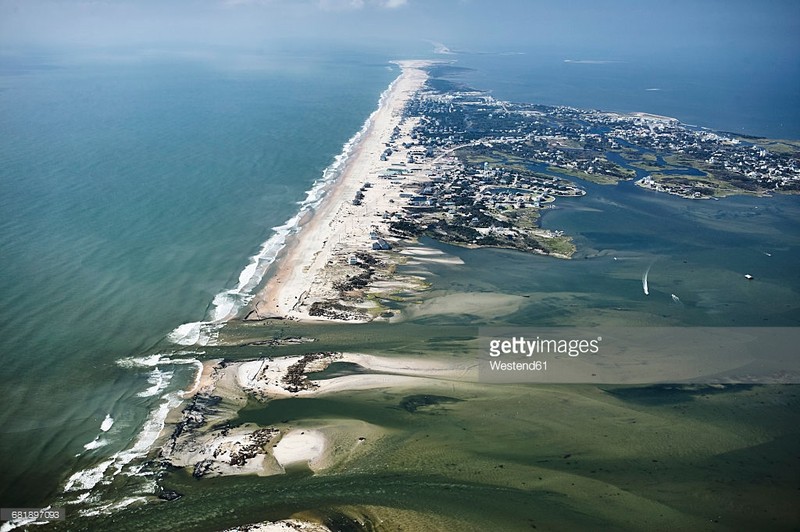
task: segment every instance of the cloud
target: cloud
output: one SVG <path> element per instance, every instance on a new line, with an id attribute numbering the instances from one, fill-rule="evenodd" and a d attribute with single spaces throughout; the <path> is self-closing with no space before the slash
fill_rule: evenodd
<path id="1" fill-rule="evenodd" d="M 322 10 L 333 11 L 360 10 L 366 7 L 374 7 L 388 9 L 395 9 L 408 5 L 408 0 L 318 0 L 317 4 Z"/>
<path id="2" fill-rule="evenodd" d="M 364 6 L 364 0 L 318 0 L 317 4 L 320 9 L 327 11 L 340 11 L 360 9 Z"/>
<path id="3" fill-rule="evenodd" d="M 272 3 L 272 0 L 223 0 L 223 5 L 229 7 L 247 6 L 254 5 L 267 5 Z"/>

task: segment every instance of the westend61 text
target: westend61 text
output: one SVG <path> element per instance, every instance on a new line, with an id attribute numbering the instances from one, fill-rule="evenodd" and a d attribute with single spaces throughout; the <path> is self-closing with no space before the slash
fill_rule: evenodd
<path id="1" fill-rule="evenodd" d="M 599 352 L 599 344 L 602 340 L 602 336 L 591 340 L 566 340 L 542 339 L 537 336 L 534 340 L 527 340 L 523 337 L 514 337 L 508 340 L 492 339 L 489 344 L 489 353 L 491 357 L 497 357 L 503 354 L 516 354 L 530 357 L 536 354 L 565 354 L 571 357 L 576 357 L 582 354 Z"/>

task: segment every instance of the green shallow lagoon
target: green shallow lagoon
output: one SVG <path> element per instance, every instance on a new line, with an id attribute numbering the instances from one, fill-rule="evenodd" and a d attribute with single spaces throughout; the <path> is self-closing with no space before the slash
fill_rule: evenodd
<path id="1" fill-rule="evenodd" d="M 186 471 L 166 471 L 159 484 L 184 496 L 175 502 L 156 501 L 46 528 L 57 530 L 143 529 L 219 530 L 225 527 L 298 516 L 325 522 L 334 530 L 463 530 L 598 529 L 692 529 L 791 528 L 799 519 L 793 509 L 800 469 L 796 454 L 800 412 L 796 385 L 736 385 L 719 388 L 697 387 L 586 385 L 495 385 L 449 381 L 437 386 L 343 392 L 324 397 L 279 399 L 266 404 L 251 400 L 232 422 L 296 428 L 356 420 L 386 429 L 386 433 L 355 458 L 318 474 L 296 469 L 282 476 L 195 479 Z M 724 230 L 669 232 L 658 240 L 643 222 L 645 236 L 633 234 L 625 251 L 618 243 L 592 239 L 593 249 L 570 262 L 500 250 L 470 250 L 425 242 L 465 261 L 463 266 L 428 264 L 433 289 L 405 305 L 410 319 L 397 323 L 343 324 L 302 324 L 291 322 L 230 322 L 221 332 L 221 347 L 205 347 L 199 358 L 239 360 L 322 351 L 351 351 L 387 356 L 433 358 L 462 362 L 475 359 L 480 325 L 524 326 L 563 323 L 586 326 L 638 325 L 797 325 L 796 280 L 777 259 L 798 253 L 793 234 L 772 231 L 769 225 L 794 216 L 793 198 L 774 198 L 767 221 L 716 254 L 702 245 L 726 234 Z M 494 305 L 462 312 L 447 302 L 445 313 L 436 312 L 437 302 L 464 293 L 511 296 L 512 306 Z M 703 204 L 698 217 L 755 209 L 772 200 L 739 199 Z M 315 338 L 314 343 L 276 347 L 247 344 L 281 336 Z M 649 298 L 641 294 L 641 271 L 655 255 Z M 758 283 L 749 284 L 731 270 L 762 265 Z M 665 278 L 681 286 L 682 306 L 671 301 Z M 773 257 L 744 253 L 757 242 L 769 244 Z M 120 483 L 105 492 L 110 498 L 130 496 L 131 489 Z M 547 223 L 569 219 L 553 210 Z M 682 209 L 684 200 L 669 198 L 664 203 Z M 345 366 L 344 373 L 364 370 Z M 672 255 L 680 243 L 683 255 Z M 691 263 L 691 275 L 680 274 Z"/>
<path id="2" fill-rule="evenodd" d="M 162 484 L 183 494 L 183 498 L 71 524 L 67 529 L 139 528 L 209 530 L 268 519 L 280 519 L 299 513 L 342 525 L 336 530 L 396 530 L 402 525 L 411 530 L 486 530 L 500 525 L 504 530 L 580 528 L 690 528 L 758 526 L 768 522 L 778 527 L 790 525 L 796 517 L 787 511 L 796 495 L 796 439 L 799 420 L 797 386 L 733 386 L 722 391 L 678 392 L 657 387 L 527 386 L 489 386 L 455 383 L 449 395 L 458 401 L 435 404 L 410 412 L 400 406 L 409 393 L 406 389 L 353 392 L 328 398 L 276 400 L 266 406 L 252 404 L 241 413 L 240 421 L 314 424 L 318 420 L 354 419 L 383 424 L 391 430 L 355 462 L 315 475 L 299 472 L 276 477 L 195 479 L 184 472 L 169 473 Z"/>

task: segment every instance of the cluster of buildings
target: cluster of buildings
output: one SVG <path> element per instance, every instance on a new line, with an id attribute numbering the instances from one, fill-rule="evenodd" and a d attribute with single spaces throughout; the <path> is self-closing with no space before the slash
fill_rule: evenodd
<path id="1" fill-rule="evenodd" d="M 535 166 L 564 175 L 604 183 L 639 178 L 639 184 L 661 191 L 692 197 L 711 195 L 721 188 L 731 191 L 756 192 L 800 190 L 800 146 L 784 143 L 780 149 L 770 149 L 763 139 L 716 132 L 684 125 L 676 119 L 643 113 L 619 114 L 561 106 L 514 104 L 497 100 L 484 93 L 472 90 L 440 91 L 431 88 L 412 102 L 407 112 L 421 117 L 413 135 L 427 155 L 431 150 L 461 152 L 466 148 L 496 162 L 508 162 L 516 166 Z M 659 167 L 648 181 L 642 168 L 652 168 L 654 160 Z M 662 178 L 660 171 L 682 174 L 680 179 Z"/>
<path id="2" fill-rule="evenodd" d="M 800 161 L 796 150 L 770 151 L 755 140 L 686 126 L 671 118 L 641 113 L 626 115 L 561 106 L 557 107 L 503 102 L 477 90 L 437 90 L 431 84 L 407 105 L 404 118 L 413 117 L 413 127 L 403 135 L 402 150 L 397 144 L 401 131 L 396 127 L 380 159 L 388 162 L 399 151 L 404 161 L 395 161 L 380 177 L 401 187 L 396 213 L 383 215 L 392 231 L 399 236 L 429 235 L 440 240 L 466 244 L 499 246 L 547 252 L 547 237 L 561 237 L 538 228 L 538 210 L 549 207 L 560 196 L 579 196 L 586 193 L 574 178 L 606 184 L 635 179 L 638 186 L 691 198 L 706 198 L 724 192 L 749 191 L 800 190 Z M 371 246 L 376 250 L 387 248 L 377 236 Z M 357 205 L 364 201 L 363 187 L 352 201 Z"/>
<path id="3" fill-rule="evenodd" d="M 769 150 L 760 144 L 764 139 L 717 132 L 685 126 L 676 120 L 648 115 L 619 115 L 606 113 L 598 117 L 598 122 L 607 125 L 610 129 L 606 135 L 611 138 L 619 145 L 629 144 L 641 149 L 667 157 L 671 157 L 677 164 L 693 168 L 714 180 L 723 181 L 740 190 L 755 192 L 764 191 L 800 191 L 800 148 L 779 151 Z"/>

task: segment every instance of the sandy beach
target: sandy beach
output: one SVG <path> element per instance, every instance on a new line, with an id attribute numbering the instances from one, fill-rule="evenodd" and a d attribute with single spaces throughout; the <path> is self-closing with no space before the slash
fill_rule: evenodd
<path id="1" fill-rule="evenodd" d="M 306 467 L 316 473 L 355 459 L 383 438 L 387 429 L 356 419 L 321 419 L 276 426 L 260 426 L 250 423 L 233 426 L 229 424 L 250 397 L 265 402 L 292 397 L 316 397 L 339 393 L 373 389 L 451 391 L 454 382 L 474 382 L 477 378 L 477 364 L 407 358 L 384 357 L 358 353 L 319 352 L 302 355 L 228 363 L 220 360 L 208 361 L 204 365 L 202 382 L 191 403 L 186 406 L 175 421 L 175 431 L 161 449 L 161 458 L 173 466 L 190 469 L 195 477 L 238 475 L 268 476 L 282 474 L 291 466 Z M 312 379 L 309 375 L 324 370 L 334 363 L 357 364 L 365 372 L 322 379 Z"/>
<path id="2" fill-rule="evenodd" d="M 265 400 L 293 396 L 318 396 L 348 390 L 362 390 L 379 388 L 424 387 L 449 386 L 443 381 L 476 381 L 478 363 L 454 363 L 426 359 L 385 357 L 356 353 L 319 353 L 302 356 L 262 359 L 235 364 L 237 384 L 244 390 Z M 334 362 L 355 364 L 371 373 L 340 376 L 335 378 L 316 380 L 308 380 L 305 375 L 312 372 L 322 371 Z"/>
<path id="3" fill-rule="evenodd" d="M 373 251 L 373 245 L 380 237 L 392 245 L 397 243 L 388 236 L 388 228 L 392 214 L 400 209 L 402 193 L 424 178 L 422 165 L 408 162 L 408 149 L 402 145 L 411 141 L 410 133 L 415 124 L 414 119 L 403 119 L 403 108 L 428 79 L 424 67 L 431 65 L 430 61 L 398 61 L 403 71 L 384 96 L 378 110 L 373 114 L 371 123 L 346 163 L 341 175 L 330 187 L 322 203 L 287 244 L 269 274 L 267 283 L 254 298 L 246 314 L 246 319 L 261 319 L 275 317 L 297 319 L 335 319 L 351 321 L 368 321 L 376 316 L 370 314 L 370 302 L 344 308 L 340 304 L 334 312 L 322 313 L 312 311 L 315 303 L 339 301 L 340 294 L 333 284 L 364 272 L 363 255 L 360 259 L 357 254 L 368 253 L 377 261 L 379 270 L 374 281 L 380 282 L 378 290 L 395 288 L 416 280 L 382 276 L 380 270 L 389 270 L 391 265 L 405 258 L 386 251 Z M 360 202 L 353 202 L 359 192 L 363 197 Z"/>
<path id="4" fill-rule="evenodd" d="M 223 532 L 329 532 L 330 529 L 321 524 L 308 522 L 295 519 L 290 519 L 273 522 L 269 522 L 259 523 L 228 529 Z"/>
<path id="5" fill-rule="evenodd" d="M 417 122 L 403 117 L 406 104 L 426 83 L 428 61 L 401 61 L 402 73 L 390 86 L 338 178 L 330 186 L 322 203 L 289 241 L 273 267 L 265 287 L 255 296 L 246 319 L 281 318 L 299 320 L 367 321 L 379 317 L 367 295 L 409 289 L 420 283 L 420 276 L 395 274 L 396 264 L 423 265 L 427 262 L 460 263 L 457 259 L 417 245 L 403 245 L 388 235 L 393 213 L 400 211 L 405 195 L 415 190 L 430 175 L 431 163 L 416 163 L 411 133 Z M 162 448 L 161 457 L 173 466 L 189 468 L 196 477 L 245 474 L 268 475 L 283 474 L 288 466 L 302 465 L 317 473 L 354 456 L 381 438 L 386 429 L 356 420 L 318 420 L 310 424 L 264 427 L 251 424 L 227 425 L 251 397 L 263 401 L 294 397 L 307 397 L 370 389 L 450 389 L 453 381 L 476 381 L 478 365 L 406 358 L 387 358 L 364 354 L 319 352 L 302 355 L 230 363 L 222 360 L 207 361 L 187 395 L 192 401 L 170 421 L 177 427 L 169 440 Z M 324 370 L 336 362 L 359 365 L 364 372 L 313 381 L 307 375 Z M 358 290 L 342 289 L 342 283 L 368 271 L 369 281 Z"/>

